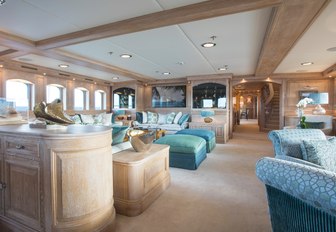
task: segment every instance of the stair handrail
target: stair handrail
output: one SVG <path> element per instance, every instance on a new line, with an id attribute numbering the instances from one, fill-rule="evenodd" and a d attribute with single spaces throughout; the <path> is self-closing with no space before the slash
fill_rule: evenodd
<path id="1" fill-rule="evenodd" d="M 265 101 L 265 105 L 268 105 L 270 103 L 274 96 L 274 90 L 273 85 L 272 83 L 268 83 L 268 86 L 269 94 Z"/>

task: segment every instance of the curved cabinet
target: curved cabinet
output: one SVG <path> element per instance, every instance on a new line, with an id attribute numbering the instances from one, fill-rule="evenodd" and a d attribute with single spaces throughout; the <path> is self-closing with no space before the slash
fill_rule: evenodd
<path id="1" fill-rule="evenodd" d="M 0 175 L 1 179 L 0 198 L 0 226 L 5 225 L 12 230 L 29 231 L 99 231 L 106 229 L 113 230 L 115 215 L 113 196 L 113 166 L 111 142 L 112 138 L 111 129 L 107 127 L 91 126 L 69 126 L 65 129 L 58 130 L 32 129 L 25 125 L 17 126 L 0 126 L 1 151 L 0 156 Z"/>

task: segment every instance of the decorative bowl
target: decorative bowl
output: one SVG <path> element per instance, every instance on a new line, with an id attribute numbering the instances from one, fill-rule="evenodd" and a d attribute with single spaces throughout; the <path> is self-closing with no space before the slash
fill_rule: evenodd
<path id="1" fill-rule="evenodd" d="M 124 118 L 124 116 L 117 116 L 118 121 L 119 120 L 123 120 Z"/>
<path id="2" fill-rule="evenodd" d="M 132 146 L 136 152 L 143 152 L 148 151 L 151 147 L 153 143 L 154 137 L 155 139 L 154 131 L 146 131 L 134 129 L 130 129 L 132 130 L 128 130 L 127 134 L 129 137 L 130 142 Z"/>

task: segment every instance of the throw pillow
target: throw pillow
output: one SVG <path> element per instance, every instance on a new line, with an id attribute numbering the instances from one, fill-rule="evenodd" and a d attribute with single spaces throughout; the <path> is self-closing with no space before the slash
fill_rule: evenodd
<path id="1" fill-rule="evenodd" d="M 305 160 L 321 166 L 327 170 L 334 172 L 336 172 L 336 157 L 335 153 L 336 147 L 336 139 L 334 136 L 333 138 L 326 140 L 303 140 L 301 144 L 301 146 L 303 158 Z"/>
<path id="2" fill-rule="evenodd" d="M 136 112 L 136 121 L 140 123 L 143 123 L 143 116 L 142 112 Z"/>
<path id="3" fill-rule="evenodd" d="M 181 125 L 189 120 L 190 115 L 188 114 L 183 114 L 180 119 L 179 118 L 178 124 Z"/>
<path id="4" fill-rule="evenodd" d="M 147 118 L 147 113 L 143 111 L 142 114 L 142 123 L 147 123 L 148 119 Z"/>
<path id="5" fill-rule="evenodd" d="M 158 124 L 166 124 L 168 115 L 166 114 L 162 114 L 158 113 Z"/>
<path id="6" fill-rule="evenodd" d="M 110 126 L 112 125 L 112 121 L 113 113 L 105 113 L 103 119 L 102 123 L 103 123 L 104 126 Z"/>
<path id="7" fill-rule="evenodd" d="M 113 126 L 112 129 L 112 145 L 119 144 L 117 143 L 121 143 L 123 142 L 126 135 L 126 133 L 129 127 L 127 126 Z"/>
<path id="8" fill-rule="evenodd" d="M 147 123 L 152 124 L 156 124 L 158 120 L 158 115 L 157 113 L 148 111 L 147 114 Z"/>
<path id="9" fill-rule="evenodd" d="M 104 112 L 105 113 L 101 113 L 94 116 L 94 124 L 98 125 L 102 125 L 103 124 L 104 116 L 106 113 Z"/>
<path id="10" fill-rule="evenodd" d="M 175 112 L 171 112 L 173 113 L 168 114 L 166 123 L 168 124 L 172 124 L 174 120 L 175 116 Z"/>
<path id="11" fill-rule="evenodd" d="M 82 120 L 83 123 L 86 124 L 94 124 L 95 121 L 93 115 L 90 115 L 80 114 L 80 116 Z"/>
<path id="12" fill-rule="evenodd" d="M 306 123 L 306 128 L 319 129 L 323 129 L 325 125 L 325 123 L 323 122 L 307 122 L 306 120 L 305 125 Z"/>
<path id="13" fill-rule="evenodd" d="M 178 112 L 180 113 L 177 113 L 175 117 L 173 122 L 174 124 L 178 124 L 179 119 L 182 117 L 182 112 Z"/>

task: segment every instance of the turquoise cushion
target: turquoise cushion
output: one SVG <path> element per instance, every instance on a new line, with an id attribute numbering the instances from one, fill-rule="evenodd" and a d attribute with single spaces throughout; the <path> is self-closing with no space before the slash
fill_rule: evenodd
<path id="1" fill-rule="evenodd" d="M 313 163 L 321 166 L 327 170 L 334 172 L 336 172 L 336 138 L 332 137 L 331 139 L 325 140 L 303 140 L 301 144 L 301 148 L 303 157 L 303 159 Z"/>
<path id="2" fill-rule="evenodd" d="M 126 135 L 126 133 L 129 127 L 127 126 L 113 126 L 112 129 L 112 145 L 118 144 L 123 142 Z"/>
<path id="3" fill-rule="evenodd" d="M 307 122 L 306 120 L 305 125 L 306 123 L 306 128 L 319 129 L 323 129 L 325 125 L 325 123 L 323 122 Z"/>
<path id="4" fill-rule="evenodd" d="M 215 132 L 210 130 L 202 129 L 184 129 L 179 131 L 175 134 L 184 134 L 193 135 L 201 137 L 206 140 L 208 141 L 214 138 L 215 136 Z"/>
<path id="5" fill-rule="evenodd" d="M 180 119 L 179 118 L 178 124 L 181 125 L 189 120 L 190 115 L 188 114 L 183 114 Z"/>
<path id="6" fill-rule="evenodd" d="M 161 144 L 165 144 L 170 145 L 170 152 L 187 153 L 195 154 L 196 153 L 200 150 L 206 147 L 206 141 L 202 138 L 196 136 L 190 135 L 179 134 L 176 134 L 172 135 L 167 135 L 155 141 L 155 143 Z"/>

